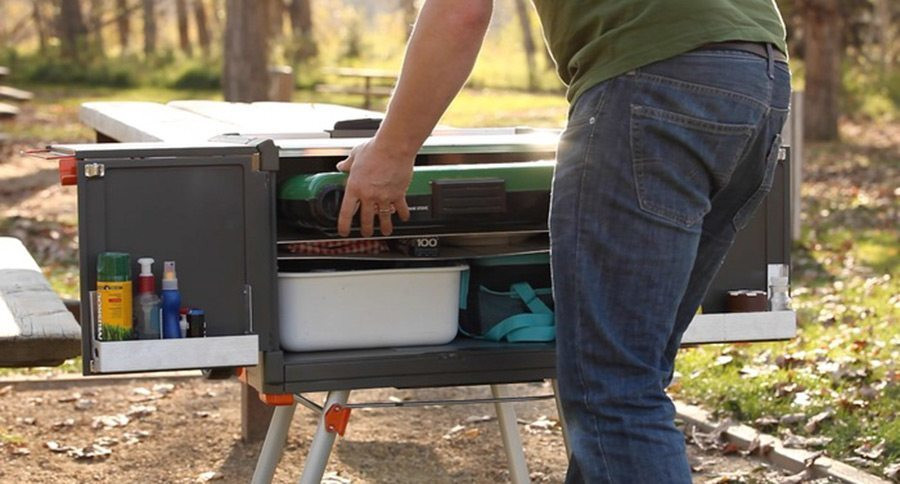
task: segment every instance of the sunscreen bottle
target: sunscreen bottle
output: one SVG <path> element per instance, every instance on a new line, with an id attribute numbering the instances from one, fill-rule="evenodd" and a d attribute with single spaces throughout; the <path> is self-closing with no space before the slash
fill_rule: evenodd
<path id="1" fill-rule="evenodd" d="M 132 290 L 130 257 L 129 253 L 115 252 L 106 252 L 98 255 L 97 264 L 98 333 L 99 340 L 106 341 L 118 341 L 131 339 L 133 330 L 132 317 Z"/>

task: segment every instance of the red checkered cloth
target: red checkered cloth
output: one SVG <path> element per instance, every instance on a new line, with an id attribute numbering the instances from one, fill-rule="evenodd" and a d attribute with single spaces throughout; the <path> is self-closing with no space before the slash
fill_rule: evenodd
<path id="1" fill-rule="evenodd" d="M 337 255 L 360 254 L 377 254 L 389 251 L 388 244 L 384 241 L 375 240 L 341 241 L 328 240 L 326 241 L 300 242 L 288 245 L 287 249 L 293 253 L 309 255 Z"/>

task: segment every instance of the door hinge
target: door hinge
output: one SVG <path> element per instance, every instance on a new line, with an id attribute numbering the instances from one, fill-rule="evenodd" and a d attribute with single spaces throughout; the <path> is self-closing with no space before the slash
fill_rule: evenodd
<path id="1" fill-rule="evenodd" d="M 89 163 L 84 165 L 84 172 L 86 178 L 103 178 L 105 175 L 105 165 L 101 163 Z"/>
<path id="2" fill-rule="evenodd" d="M 779 161 L 786 161 L 787 159 L 787 148 L 783 146 L 782 145 L 779 149 L 777 159 Z"/>

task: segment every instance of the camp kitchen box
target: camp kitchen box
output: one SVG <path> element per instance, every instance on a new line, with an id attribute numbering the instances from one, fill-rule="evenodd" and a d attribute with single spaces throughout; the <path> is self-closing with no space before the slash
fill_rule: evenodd
<path id="1" fill-rule="evenodd" d="M 299 255 L 284 249 L 294 242 L 330 239 L 342 182 L 334 168 L 361 139 L 340 137 L 257 139 L 228 134 L 209 142 L 185 144 L 134 143 L 55 146 L 64 179 L 78 187 L 84 374 L 97 374 L 197 368 L 248 367 L 249 383 L 264 393 L 291 393 L 348 388 L 401 387 L 511 383 L 555 377 L 554 343 L 499 343 L 454 336 L 452 331 L 416 346 L 310 351 L 320 347 L 292 330 L 293 318 L 305 318 L 308 326 L 338 310 L 332 297 L 326 305 L 298 308 L 279 300 L 279 272 L 305 271 L 285 278 L 284 286 L 303 280 L 298 291 L 311 294 L 309 287 L 328 295 L 328 285 L 345 275 L 315 272 L 320 270 L 371 271 L 410 287 L 404 278 L 430 269 L 448 277 L 427 295 L 446 311 L 448 296 L 435 293 L 452 288 L 466 262 L 479 257 L 547 252 L 546 207 L 550 181 L 548 165 L 534 162 L 553 159 L 558 134 L 519 129 L 466 131 L 429 138 L 416 159 L 417 176 L 425 177 L 411 190 L 411 206 L 420 208 L 409 227 L 399 226 L 394 238 L 450 236 L 477 240 L 491 234 L 505 241 L 498 244 L 446 247 L 436 257 L 410 258 L 394 255 Z M 792 311 L 724 314 L 726 292 L 735 289 L 767 290 L 770 276 L 785 273 L 789 262 L 788 160 L 779 163 L 772 192 L 738 239 L 702 305 L 704 332 L 694 342 L 730 340 L 739 325 L 739 340 L 786 339 L 794 334 L 794 316 Z M 126 251 L 133 257 L 154 257 L 157 279 L 164 260 L 176 260 L 182 305 L 206 310 L 206 338 L 118 341 L 98 341 L 95 312 L 96 262 L 99 252 Z M 509 178 L 497 171 L 518 163 L 535 176 Z M 389 332 L 392 319 L 382 311 L 369 323 Z M 373 299 L 390 296 L 377 292 L 346 304 L 373 304 Z M 402 303 L 404 295 L 392 294 L 391 304 Z M 409 315 L 408 308 L 397 306 L 396 315 Z M 428 325 L 433 315 L 420 315 L 422 325 Z"/>

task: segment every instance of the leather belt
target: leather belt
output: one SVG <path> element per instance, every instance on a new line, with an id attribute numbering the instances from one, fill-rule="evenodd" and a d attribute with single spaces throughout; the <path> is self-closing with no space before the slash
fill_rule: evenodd
<path id="1" fill-rule="evenodd" d="M 736 50 L 751 53 L 767 59 L 769 58 L 767 44 L 756 42 L 734 41 L 726 41 L 706 44 L 697 48 L 696 50 Z M 773 47 L 771 49 L 773 61 L 787 63 L 787 58 L 785 54 Z"/>

